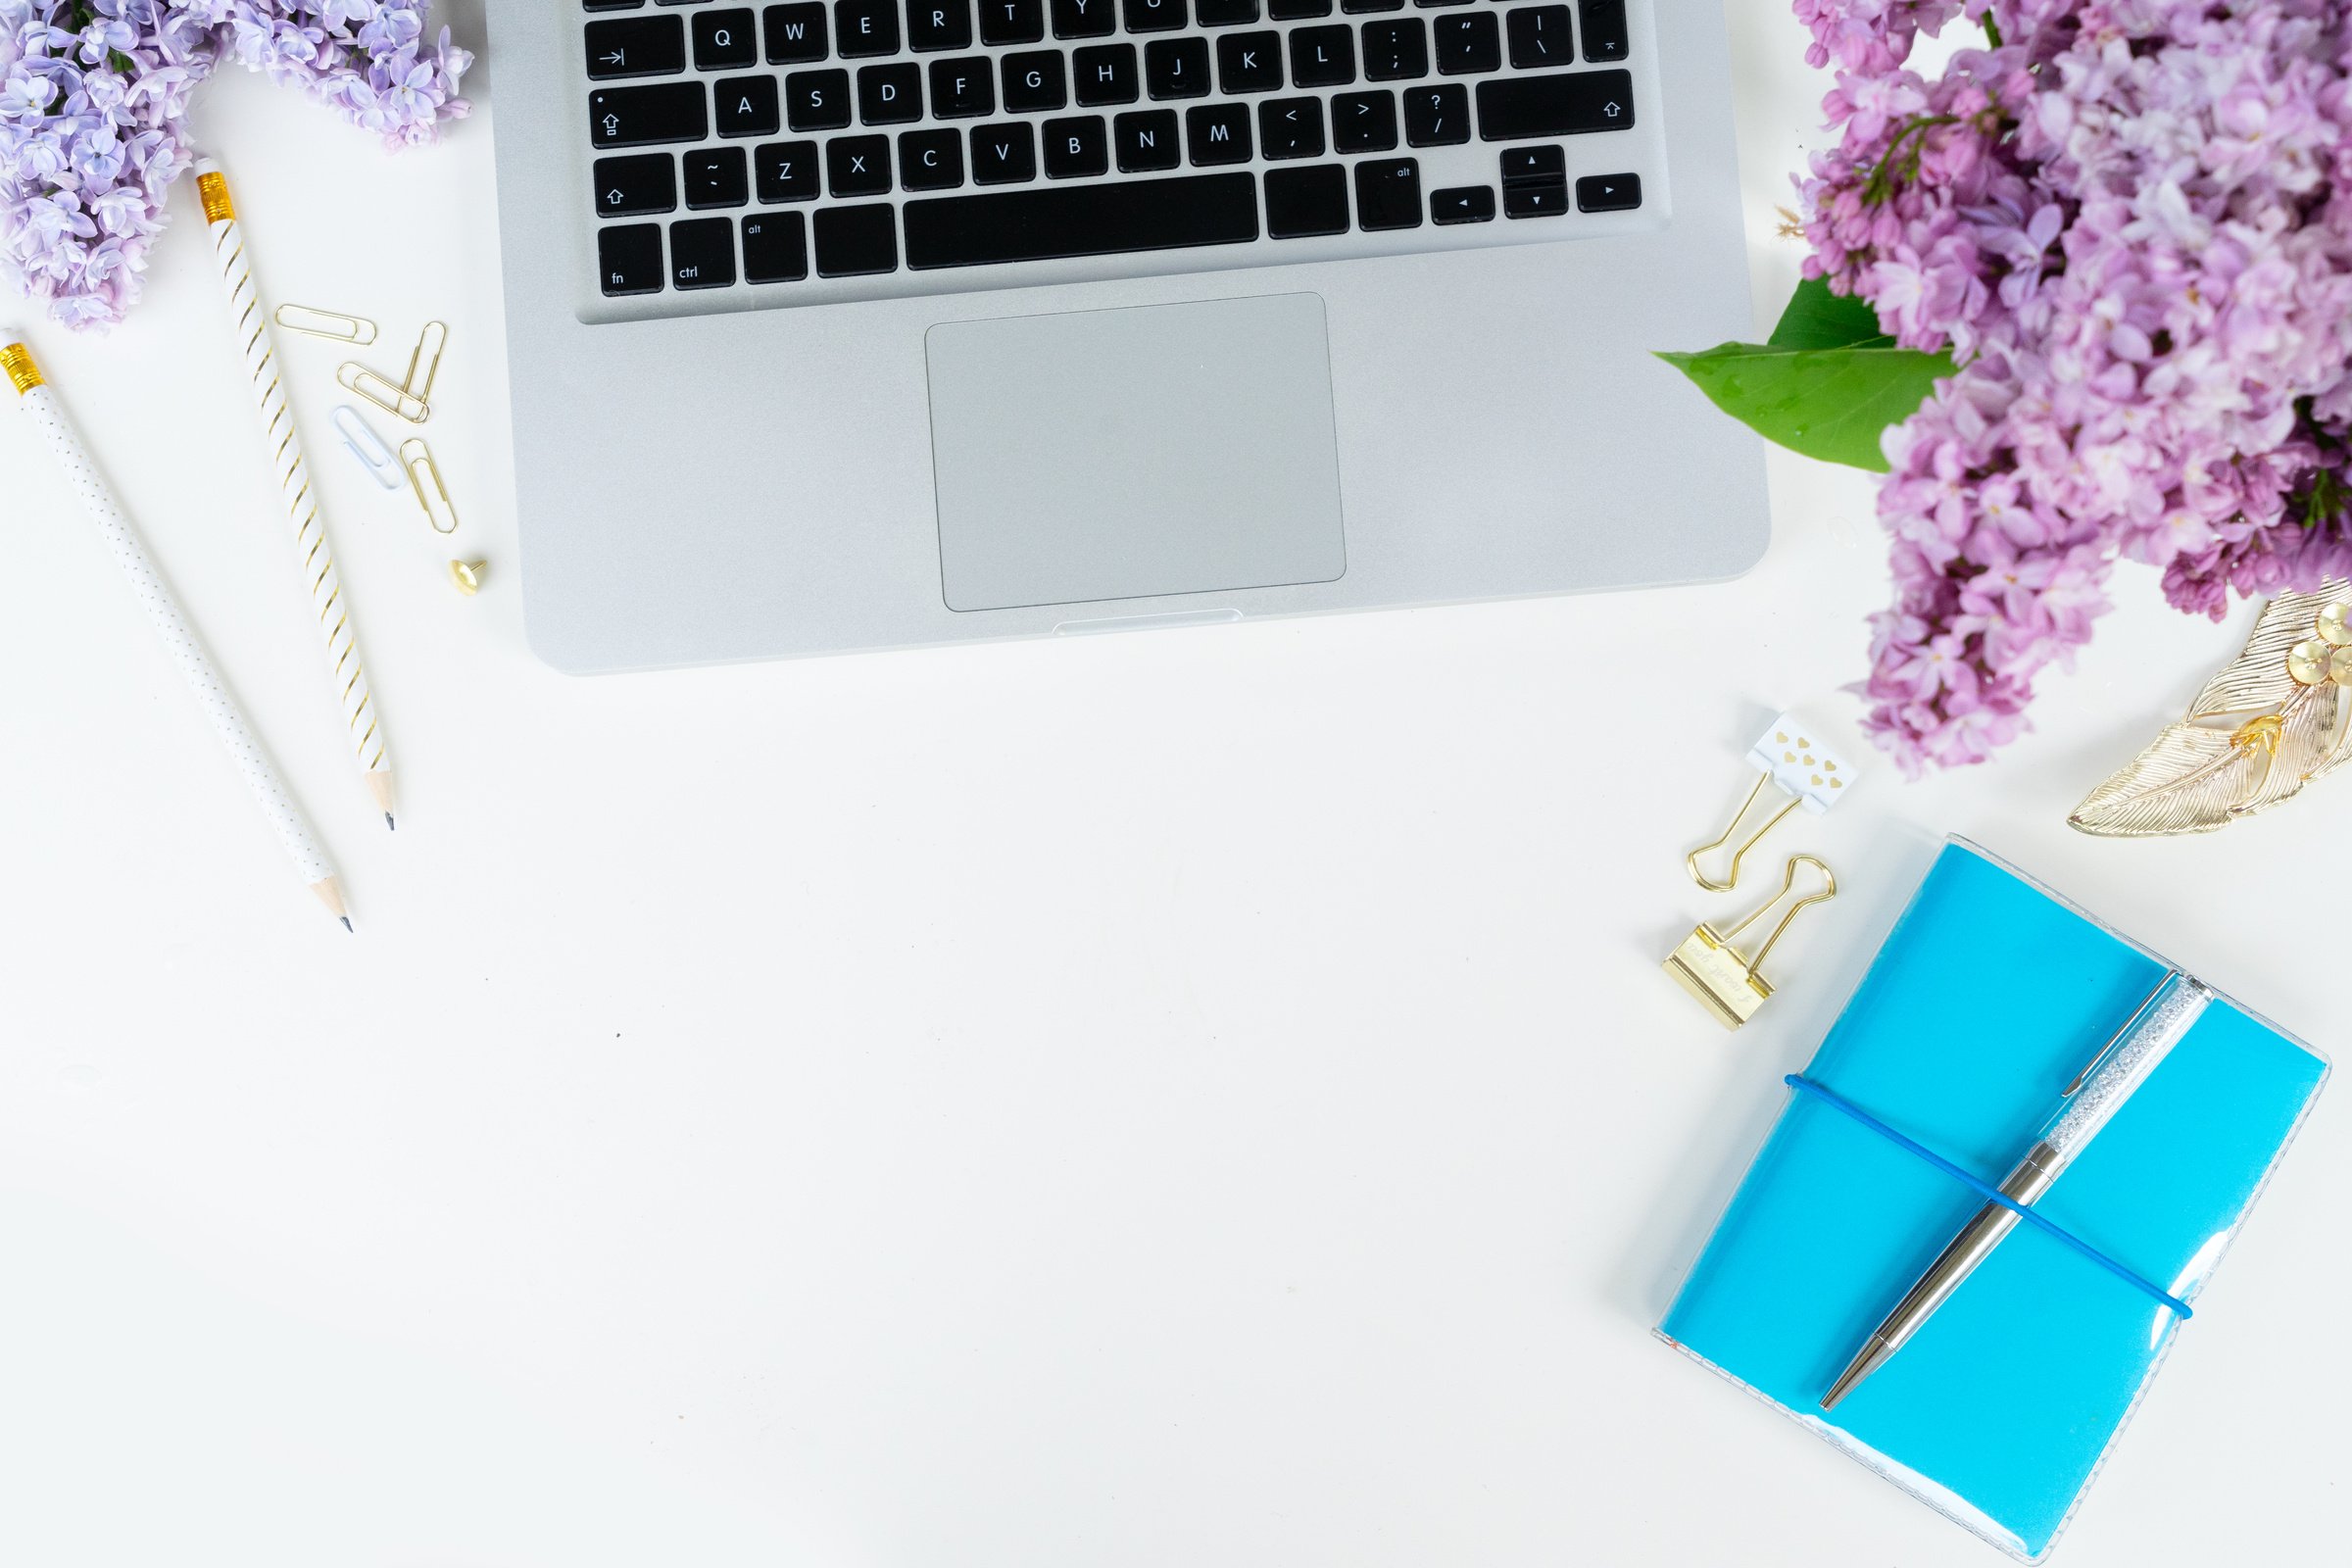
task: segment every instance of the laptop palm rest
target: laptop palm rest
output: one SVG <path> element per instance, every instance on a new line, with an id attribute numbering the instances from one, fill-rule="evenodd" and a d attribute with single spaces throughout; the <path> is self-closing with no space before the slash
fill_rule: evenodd
<path id="1" fill-rule="evenodd" d="M 941 564 L 946 604 L 959 612 L 1334 581 L 1346 567 L 1325 311 L 1319 295 L 1290 295 L 944 323 L 929 329 L 927 348 Z"/>

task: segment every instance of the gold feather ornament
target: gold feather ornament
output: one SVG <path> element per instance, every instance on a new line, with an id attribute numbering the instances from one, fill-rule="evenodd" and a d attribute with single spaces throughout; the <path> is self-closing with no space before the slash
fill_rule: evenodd
<path id="1" fill-rule="evenodd" d="M 2069 817 L 2070 826 L 2095 836 L 2138 837 L 2209 832 L 2290 798 L 2345 760 L 2352 738 L 2352 581 L 2329 580 L 2317 593 L 2280 595 L 2265 606 L 2241 654 L 2202 688 L 2183 721 L 2170 724 L 2144 752 L 2090 792 Z"/>

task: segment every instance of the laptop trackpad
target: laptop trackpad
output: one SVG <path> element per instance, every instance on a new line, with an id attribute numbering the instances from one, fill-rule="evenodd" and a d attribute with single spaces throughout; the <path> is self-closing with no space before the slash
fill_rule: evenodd
<path id="1" fill-rule="evenodd" d="M 926 338 L 945 602 L 955 611 L 975 611 L 1332 581 L 1346 570 L 1328 349 L 1322 299 L 1312 293 L 936 324 Z"/>

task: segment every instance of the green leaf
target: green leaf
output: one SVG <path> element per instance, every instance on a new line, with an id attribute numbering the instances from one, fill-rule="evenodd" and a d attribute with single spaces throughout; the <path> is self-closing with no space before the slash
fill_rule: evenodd
<path id="1" fill-rule="evenodd" d="M 1950 356 L 1889 347 L 1838 348 L 1793 351 L 1768 346 L 1728 343 L 1700 353 L 1662 353 L 1657 357 L 1683 370 L 1716 406 L 1770 440 L 1808 457 L 1883 473 L 1888 466 L 1879 446 L 1883 431 L 1912 415 L 1931 393 L 1936 381 L 1954 372 Z"/>
<path id="2" fill-rule="evenodd" d="M 1768 341 L 1771 347 L 1788 350 L 1809 350 L 1853 347 L 1893 347 L 1893 339 L 1883 332 L 1874 309 L 1861 298 L 1834 294 L 1824 278 L 1806 278 L 1799 283 Z"/>

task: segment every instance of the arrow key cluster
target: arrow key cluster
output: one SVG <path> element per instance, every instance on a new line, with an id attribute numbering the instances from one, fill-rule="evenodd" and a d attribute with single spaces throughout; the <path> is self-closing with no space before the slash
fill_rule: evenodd
<path id="1" fill-rule="evenodd" d="M 1559 215 L 1567 210 L 1567 192 L 1564 151 L 1554 144 L 1505 148 L 1499 156 L 1505 216 L 1513 219 Z"/>

